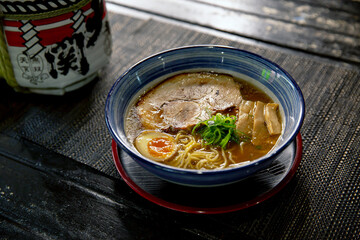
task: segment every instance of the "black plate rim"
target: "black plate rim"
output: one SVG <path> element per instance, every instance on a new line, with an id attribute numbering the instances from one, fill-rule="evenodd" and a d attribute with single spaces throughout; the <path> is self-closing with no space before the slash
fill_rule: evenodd
<path id="1" fill-rule="evenodd" d="M 293 177 L 301 161 L 302 153 L 302 138 L 299 132 L 295 140 L 296 144 L 296 151 L 293 163 L 287 175 L 273 188 L 269 191 L 254 198 L 248 201 L 226 206 L 210 208 L 206 208 L 187 206 L 182 205 L 174 203 L 164 200 L 149 193 L 136 184 L 130 177 L 125 170 L 122 165 L 120 159 L 117 145 L 115 141 L 116 140 L 112 140 L 112 150 L 113 160 L 115 164 L 117 170 L 122 178 L 126 183 L 132 189 L 141 196 L 150 201 L 160 206 L 177 211 L 189 213 L 202 214 L 215 214 L 226 213 L 230 212 L 237 211 L 256 205 L 268 199 L 276 194 L 288 184 Z"/>

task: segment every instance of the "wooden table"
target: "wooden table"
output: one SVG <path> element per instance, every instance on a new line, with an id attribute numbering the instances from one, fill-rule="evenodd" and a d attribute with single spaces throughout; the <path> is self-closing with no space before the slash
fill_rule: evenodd
<path id="1" fill-rule="evenodd" d="M 100 74 L 97 80 L 79 90 L 60 97 L 16 93 L 1 80 L 0 87 L 0 239 L 358 239 L 360 235 L 360 163 L 360 15 L 360 1 L 311 0 L 273 0 L 199 0 L 195 1 L 181 0 L 135 0 L 131 1 L 109 0 L 107 6 L 113 40 L 113 50 L 111 62 Z M 104 120 L 104 105 L 108 91 L 116 79 L 129 67 L 145 57 L 163 50 L 175 47 L 195 44 L 213 44 L 233 46 L 257 53 L 277 63 L 292 75 L 302 89 L 306 104 L 306 116 L 301 132 L 303 143 L 302 159 L 294 177 L 280 192 L 263 202 L 242 210 L 220 214 L 192 214 L 171 210 L 153 203 L 137 194 L 121 179 L 112 160 L 111 139 Z"/>

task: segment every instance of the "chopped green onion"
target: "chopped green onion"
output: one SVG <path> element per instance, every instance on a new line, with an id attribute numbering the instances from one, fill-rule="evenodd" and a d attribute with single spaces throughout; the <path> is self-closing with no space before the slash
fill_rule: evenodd
<path id="1" fill-rule="evenodd" d="M 205 142 L 205 145 L 213 145 L 222 147 L 225 150 L 229 142 L 237 142 L 235 143 L 245 142 L 249 141 L 250 138 L 243 133 L 236 130 L 236 116 L 232 116 L 226 115 L 226 116 L 220 113 L 216 114 L 209 119 L 202 121 L 195 125 L 192 131 L 192 135 L 196 133 L 200 135 Z"/>

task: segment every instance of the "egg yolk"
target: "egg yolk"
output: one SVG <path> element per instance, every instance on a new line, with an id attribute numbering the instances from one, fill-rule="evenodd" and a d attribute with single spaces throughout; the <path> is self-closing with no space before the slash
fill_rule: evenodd
<path id="1" fill-rule="evenodd" d="M 152 138 L 148 143 L 148 152 L 154 157 L 164 158 L 172 153 L 173 149 L 173 145 L 172 142 L 167 139 L 163 138 Z"/>

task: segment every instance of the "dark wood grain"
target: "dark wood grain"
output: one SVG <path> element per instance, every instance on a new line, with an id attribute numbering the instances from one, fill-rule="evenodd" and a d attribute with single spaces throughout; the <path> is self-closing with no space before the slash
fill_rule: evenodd
<path id="1" fill-rule="evenodd" d="M 289 2 L 300 2 L 312 5 L 313 6 L 319 6 L 327 8 L 334 10 L 348 12 L 355 14 L 358 14 L 360 7 L 360 2 L 357 0 L 299 0 L 301 1 L 293 0 L 284 0 L 282 1 Z"/>
<path id="2" fill-rule="evenodd" d="M 326 30 L 336 33 L 358 37 L 360 36 L 360 19 L 358 12 L 354 13 L 350 13 L 346 11 L 341 11 L 338 9 L 329 8 L 329 6 L 325 4 L 321 5 L 316 4 L 315 1 L 311 2 L 293 1 L 260 0 L 259 1 L 245 0 L 240 1 L 226 0 L 221 1 L 211 0 L 196 0 L 199 2 L 238 11 L 240 13 L 256 15 L 260 17 L 279 20 L 301 26 L 306 26 L 312 28 Z"/>
<path id="3" fill-rule="evenodd" d="M 360 21 L 359 16 L 354 13 L 342 12 L 326 8 L 322 6 L 313 6 L 303 3 L 269 1 L 217 1 L 209 0 L 199 1 L 177 0 L 173 1 L 159 0 L 150 1 L 142 0 L 129 1 L 121 0 L 109 0 L 112 2 L 126 7 L 180 21 L 238 35 L 244 37 L 284 47 L 302 51 L 325 57 L 334 58 L 353 63 L 360 64 Z"/>

